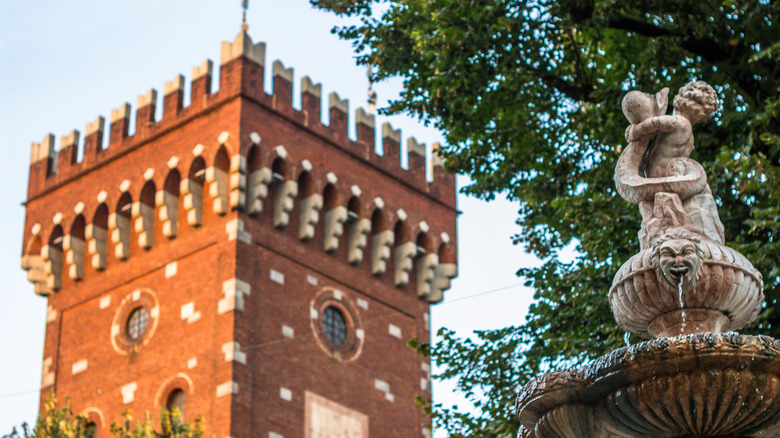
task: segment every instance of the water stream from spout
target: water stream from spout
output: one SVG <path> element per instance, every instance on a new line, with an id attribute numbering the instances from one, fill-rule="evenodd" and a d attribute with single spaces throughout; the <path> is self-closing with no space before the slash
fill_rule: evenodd
<path id="1" fill-rule="evenodd" d="M 686 324 L 686 313 L 684 309 L 683 294 L 683 285 L 684 277 L 680 276 L 678 287 L 678 296 L 680 307 L 682 310 L 681 315 L 682 321 L 680 330 L 683 335 Z"/>

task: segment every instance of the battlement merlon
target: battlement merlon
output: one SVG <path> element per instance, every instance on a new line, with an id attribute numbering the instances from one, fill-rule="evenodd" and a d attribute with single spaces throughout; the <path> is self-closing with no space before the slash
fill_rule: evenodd
<path id="1" fill-rule="evenodd" d="M 137 148 L 184 123 L 202 116 L 204 112 L 240 96 L 295 123 L 314 134 L 327 139 L 334 145 L 384 170 L 399 179 L 437 197 L 445 196 L 450 204 L 454 205 L 454 196 L 447 195 L 448 190 L 438 190 L 432 187 L 455 177 L 443 173 L 437 166 L 440 160 L 436 154 L 426 155 L 424 145 L 413 139 L 407 139 L 410 167 L 406 169 L 401 168 L 401 132 L 385 124 L 379 134 L 374 115 L 361 108 L 356 108 L 353 114 L 349 115 L 349 102 L 334 92 L 328 94 L 329 125 L 322 122 L 322 86 L 306 75 L 300 80 L 301 110 L 292 107 L 292 88 L 294 71 L 278 61 L 273 62 L 273 94 L 266 93 L 262 84 L 265 59 L 265 43 L 255 44 L 246 32 L 242 31 L 233 41 L 223 43 L 220 68 L 220 90 L 211 94 L 212 61 L 206 60 L 192 69 L 190 106 L 183 107 L 185 79 L 183 75 L 176 75 L 173 80 L 163 82 L 162 117 L 155 120 L 157 90 L 151 89 L 137 98 L 135 134 L 129 134 L 131 107 L 128 102 L 111 111 L 108 128 L 102 116 L 88 124 L 85 133 L 83 159 L 78 162 L 78 142 L 64 142 L 56 149 L 54 139 L 47 137 L 42 143 L 35 143 L 31 152 L 31 165 L 46 158 L 47 166 L 37 165 L 30 173 L 30 197 L 49 190 L 70 179 L 100 166 L 105 162 Z M 375 140 L 380 134 L 384 151 L 383 156 L 375 153 Z M 355 124 L 356 140 L 348 137 L 349 123 Z M 109 144 L 103 144 L 102 135 L 105 129 L 109 129 Z M 68 145 L 67 158 L 61 153 Z M 454 182 L 445 184 L 454 190 Z"/>
<path id="2" fill-rule="evenodd" d="M 232 43 L 226 41 L 222 42 L 221 58 L 220 65 L 224 65 L 233 60 L 242 56 L 255 62 L 261 66 L 265 66 L 265 58 L 266 44 L 262 42 L 254 44 L 246 31 L 241 31 Z"/>

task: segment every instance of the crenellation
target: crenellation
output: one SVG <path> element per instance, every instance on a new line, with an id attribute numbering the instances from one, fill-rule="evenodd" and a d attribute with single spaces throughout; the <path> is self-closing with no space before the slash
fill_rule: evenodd
<path id="1" fill-rule="evenodd" d="M 213 67 L 213 63 L 210 59 L 206 59 L 201 65 L 195 66 L 192 69 L 192 81 L 196 81 L 202 77 L 208 76 L 212 76 Z"/>
<path id="2" fill-rule="evenodd" d="M 321 99 L 322 85 L 318 83 L 314 84 L 309 76 L 304 76 L 301 81 L 301 109 L 304 114 L 304 124 L 307 126 L 317 126 L 321 125 Z"/>
<path id="3" fill-rule="evenodd" d="M 349 143 L 348 134 L 348 123 L 349 103 L 348 99 L 341 99 L 336 92 L 331 92 L 329 95 L 329 104 L 330 128 L 336 140 L 341 144 L 345 144 Z"/>
<path id="4" fill-rule="evenodd" d="M 129 103 L 124 103 L 117 109 L 112 109 L 111 114 L 111 121 L 109 139 L 109 148 L 117 145 L 123 142 L 128 136 L 129 130 L 130 112 L 131 108 Z"/>
<path id="5" fill-rule="evenodd" d="M 373 157 L 375 154 L 375 115 L 367 113 L 365 109 L 361 107 L 358 107 L 355 112 L 356 138 L 358 143 L 363 143 L 367 150 L 369 157 Z"/>
<path id="6" fill-rule="evenodd" d="M 61 168 L 73 166 L 78 163 L 78 150 L 80 135 L 80 131 L 74 130 L 69 134 L 61 137 L 60 146 L 60 150 L 58 154 L 61 157 L 58 161 L 58 166 Z"/>
<path id="7" fill-rule="evenodd" d="M 285 68 L 282 62 L 277 60 L 272 63 L 273 68 L 272 75 L 273 99 L 275 109 L 286 109 L 292 107 L 292 88 L 294 72 L 293 67 Z"/>
<path id="8" fill-rule="evenodd" d="M 200 66 L 193 67 L 191 84 L 190 103 L 190 109 L 199 109 L 206 106 L 208 97 L 211 93 L 212 75 L 213 63 L 210 59 L 206 59 Z"/>
<path id="9" fill-rule="evenodd" d="M 174 92 L 181 91 L 184 89 L 185 78 L 182 74 L 178 74 L 173 80 L 169 81 L 165 81 L 164 86 L 164 97 Z"/>
<path id="10" fill-rule="evenodd" d="M 393 129 L 392 125 L 388 122 L 384 122 L 382 126 L 382 136 L 383 142 L 387 141 L 391 141 L 399 145 L 400 145 L 401 141 L 401 129 Z"/>
<path id="11" fill-rule="evenodd" d="M 136 125 L 135 129 L 136 133 L 143 132 L 150 124 L 154 123 L 155 119 L 157 96 L 157 91 L 152 88 L 144 95 L 139 95 L 137 100 L 136 113 Z"/>
<path id="12" fill-rule="evenodd" d="M 242 57 L 246 58 L 253 61 L 262 66 L 265 64 L 265 57 L 266 45 L 263 41 L 256 44 L 255 45 L 245 30 L 238 34 L 232 43 L 225 41 L 222 42 L 221 56 L 220 65 L 224 65 L 233 60 Z"/>
<path id="13" fill-rule="evenodd" d="M 406 178 L 406 173 L 401 167 L 400 155 L 401 133 L 401 129 L 394 129 L 390 123 L 386 122 L 382 124 L 382 146 L 383 152 L 382 156 L 374 157 L 380 166 L 394 175 L 399 178 Z"/>
<path id="14" fill-rule="evenodd" d="M 157 89 L 152 88 L 147 91 L 147 93 L 143 95 L 139 95 L 137 99 L 137 111 L 147 106 L 155 105 L 157 98 Z M 112 114 L 112 120 L 113 118 L 113 112 Z"/>
<path id="15" fill-rule="evenodd" d="M 31 164 L 35 163 L 52 158 L 56 154 L 54 146 L 55 146 L 55 139 L 54 135 L 50 133 L 45 136 L 43 140 L 39 143 L 32 143 L 31 152 Z"/>
<path id="16" fill-rule="evenodd" d="M 184 90 L 184 85 L 185 79 L 183 75 L 179 74 L 173 80 L 164 82 L 163 113 L 162 118 L 165 119 L 176 116 L 183 110 Z"/>
<path id="17" fill-rule="evenodd" d="M 364 159 L 374 162 L 397 178 L 401 178 L 436 197 L 454 187 L 452 177 L 432 169 L 443 162 L 434 152 L 430 160 L 425 160 L 425 145 L 412 138 L 407 140 L 409 155 L 409 172 L 413 174 L 411 180 L 401 167 L 401 132 L 385 122 L 382 127 L 383 156 L 375 156 L 376 118 L 363 108 L 356 108 L 354 115 L 356 142 L 348 138 L 349 101 L 332 92 L 329 97 L 330 126 L 319 132 L 326 134 L 340 147 Z M 102 116 L 87 125 L 84 146 L 84 159 L 78 171 L 87 171 L 103 159 L 100 153 L 111 146 L 132 146 L 143 141 L 158 131 L 158 125 L 166 126 L 178 117 L 187 117 L 209 105 L 213 61 L 206 59 L 202 64 L 193 67 L 192 84 L 192 101 L 189 108 L 183 108 L 184 75 L 179 75 L 164 84 L 163 109 L 160 123 L 155 121 L 156 90 L 152 89 L 138 97 L 136 112 L 136 135 L 129 137 L 130 104 L 126 103 L 111 111 L 109 145 L 102 145 L 102 134 L 106 121 Z M 308 75 L 301 78 L 302 111 L 292 109 L 292 84 L 294 71 L 278 60 L 273 62 L 274 95 L 263 94 L 275 109 L 287 117 L 318 130 L 322 126 L 321 113 L 322 85 L 314 83 Z M 241 89 L 251 95 L 254 88 L 262 89 L 262 70 L 265 54 L 265 43 L 253 43 L 244 30 L 231 42 L 223 42 L 221 67 L 231 71 L 222 72 L 221 79 L 236 82 L 225 88 L 225 92 Z M 48 159 L 46 175 L 55 174 L 58 160 L 62 160 L 61 167 L 77 164 L 78 151 L 76 147 L 70 149 L 65 138 L 59 153 L 54 150 L 53 141 L 46 140 L 40 145 L 36 145 L 31 152 L 31 163 Z M 238 167 L 231 170 L 230 207 L 240 210 L 244 208 L 246 194 L 240 189 L 240 163 L 230 164 Z M 424 175 L 434 175 L 435 184 L 443 180 L 445 190 L 432 190 L 427 187 Z M 30 194 L 57 182 L 42 181 L 32 184 Z M 241 57 L 259 65 L 259 70 L 251 65 L 231 63 Z M 116 152 L 112 151 L 106 158 L 113 157 Z"/>
<path id="18" fill-rule="evenodd" d="M 425 143 L 420 143 L 413 137 L 408 137 L 407 142 L 408 172 L 412 174 L 413 182 L 417 185 L 423 187 L 427 184 L 426 152 L 427 146 Z"/>

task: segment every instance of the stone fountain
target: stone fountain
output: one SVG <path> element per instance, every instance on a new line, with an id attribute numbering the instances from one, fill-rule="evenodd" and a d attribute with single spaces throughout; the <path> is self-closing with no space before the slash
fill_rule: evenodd
<path id="1" fill-rule="evenodd" d="M 625 200 L 638 205 L 643 220 L 639 234 L 640 251 L 619 268 L 608 294 L 615 320 L 624 330 L 650 340 L 614 351 L 580 368 L 548 373 L 523 386 L 516 407 L 523 438 L 713 438 L 780 437 L 780 342 L 766 336 L 745 336 L 732 332 L 755 320 L 764 300 L 762 276 L 741 253 L 725 246 L 724 231 L 703 167 L 689 156 L 694 146 L 692 125 L 709 118 L 718 106 L 716 91 L 702 80 L 684 85 L 674 99 L 674 115 L 666 115 L 668 88 L 652 95 L 633 90 L 623 99 L 623 111 L 630 123 L 625 133 L 628 144 L 620 156 L 614 173 L 617 191 Z"/>

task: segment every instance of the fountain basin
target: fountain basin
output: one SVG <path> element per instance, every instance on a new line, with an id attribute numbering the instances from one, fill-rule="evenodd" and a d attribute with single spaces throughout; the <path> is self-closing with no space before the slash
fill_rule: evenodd
<path id="1" fill-rule="evenodd" d="M 524 429 L 523 438 L 590 438 L 775 437 L 780 435 L 780 341 L 764 336 L 744 336 L 734 333 L 718 334 L 709 333 L 653 340 L 616 350 L 581 368 L 548 373 L 533 380 L 523 387 L 517 401 L 516 412 Z"/>
<path id="2" fill-rule="evenodd" d="M 664 273 L 651 249 L 646 249 L 629 259 L 616 274 L 609 292 L 609 300 L 617 323 L 625 330 L 645 338 L 710 332 L 721 333 L 740 329 L 755 319 L 759 312 L 764 299 L 761 275 L 743 255 L 728 247 L 707 240 L 698 243 L 700 261 L 691 263 L 697 270 L 684 278 L 681 292 L 675 277 Z M 690 325 L 684 320 L 681 310 L 695 318 Z M 706 321 L 701 319 L 707 313 Z M 679 332 L 670 328 L 677 327 Z"/>

